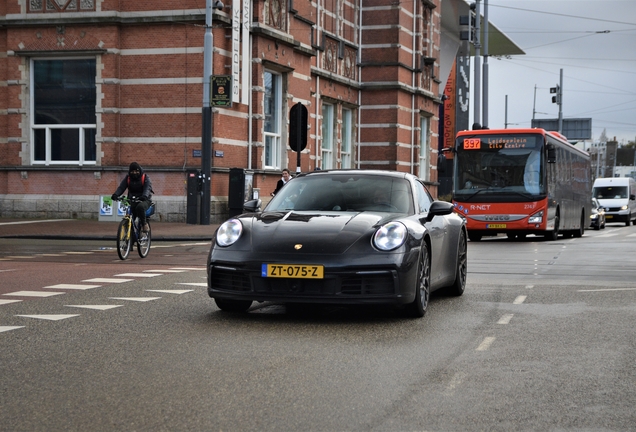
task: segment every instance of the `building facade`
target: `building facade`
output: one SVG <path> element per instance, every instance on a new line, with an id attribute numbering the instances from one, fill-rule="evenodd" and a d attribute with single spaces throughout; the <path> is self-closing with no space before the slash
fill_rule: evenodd
<path id="1" fill-rule="evenodd" d="M 285 167 L 293 172 L 337 168 L 373 168 L 412 172 L 427 181 L 436 195 L 440 91 L 439 65 L 441 0 L 412 0 L 400 3 L 377 0 L 231 0 L 213 14 L 212 75 L 231 77 L 232 103 L 212 106 L 212 142 L 201 143 L 206 0 L 0 0 L 0 217 L 97 218 L 100 196 L 112 194 L 132 161 L 140 162 L 152 180 L 159 220 L 185 222 L 189 175 L 201 167 L 202 147 L 211 145 L 211 222 L 219 222 L 228 215 L 229 169 L 242 168 L 253 174 L 251 187 L 266 201 Z M 290 110 L 301 103 L 306 112 L 307 142 L 300 155 L 290 148 L 290 117 Z"/>

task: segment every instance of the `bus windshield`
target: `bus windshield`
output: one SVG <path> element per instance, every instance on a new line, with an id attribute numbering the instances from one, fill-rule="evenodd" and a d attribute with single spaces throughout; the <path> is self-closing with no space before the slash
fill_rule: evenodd
<path id="1" fill-rule="evenodd" d="M 538 195 L 545 194 L 545 172 L 542 154 L 543 144 L 543 137 L 538 134 L 520 134 L 518 135 L 486 135 L 462 136 L 457 139 L 456 148 L 456 158 L 454 178 L 454 196 L 462 199 L 505 194 L 512 194 L 534 198 Z"/>

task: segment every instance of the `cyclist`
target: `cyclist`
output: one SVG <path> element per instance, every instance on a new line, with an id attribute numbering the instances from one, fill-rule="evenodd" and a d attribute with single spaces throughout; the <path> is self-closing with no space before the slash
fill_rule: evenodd
<path id="1" fill-rule="evenodd" d="M 151 199 L 153 191 L 151 182 L 149 177 L 137 162 L 132 162 L 129 167 L 129 171 L 126 177 L 122 180 L 117 189 L 110 198 L 116 200 L 128 189 L 128 199 L 138 198 L 139 202 L 131 202 L 131 209 L 134 216 L 138 217 L 142 227 L 142 231 L 146 233 L 150 230 L 146 220 L 146 212 L 151 204 Z"/>

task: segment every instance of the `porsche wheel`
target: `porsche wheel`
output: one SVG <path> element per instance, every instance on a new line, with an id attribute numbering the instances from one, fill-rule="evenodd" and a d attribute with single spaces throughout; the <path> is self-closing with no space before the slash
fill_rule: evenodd
<path id="1" fill-rule="evenodd" d="M 423 242 L 418 265 L 418 274 L 416 282 L 415 295 L 414 301 L 406 306 L 407 316 L 416 318 L 423 317 L 426 312 L 429 300 L 430 292 L 430 274 L 431 270 L 430 263 L 428 245 Z"/>
<path id="2" fill-rule="evenodd" d="M 218 308 L 224 311 L 231 312 L 244 312 L 248 310 L 252 305 L 252 301 L 246 300 L 236 300 L 220 299 L 216 298 L 215 302 Z"/>
<path id="3" fill-rule="evenodd" d="M 457 255 L 457 262 L 455 282 L 446 289 L 446 293 L 453 296 L 461 296 L 464 292 L 466 284 L 467 272 L 467 244 L 465 235 L 463 231 L 461 231 L 459 241 Z"/>

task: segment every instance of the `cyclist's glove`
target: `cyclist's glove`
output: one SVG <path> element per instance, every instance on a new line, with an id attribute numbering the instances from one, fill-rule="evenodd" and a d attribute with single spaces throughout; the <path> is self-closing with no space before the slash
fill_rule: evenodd
<path id="1" fill-rule="evenodd" d="M 112 200 L 117 201 L 118 199 L 118 195 L 116 194 L 112 194 L 111 197 Z"/>

